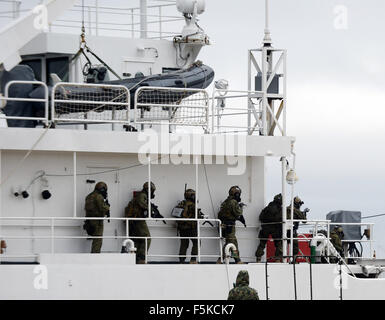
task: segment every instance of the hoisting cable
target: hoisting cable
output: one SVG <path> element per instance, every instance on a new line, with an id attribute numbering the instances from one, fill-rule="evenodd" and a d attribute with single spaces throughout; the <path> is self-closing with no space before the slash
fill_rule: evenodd
<path id="1" fill-rule="evenodd" d="M 90 49 L 87 44 L 86 40 L 85 17 L 85 9 L 84 0 L 82 0 L 82 20 L 79 49 L 75 55 L 70 59 L 69 64 L 69 65 L 73 63 L 74 61 L 78 59 L 81 54 L 84 56 L 87 61 L 83 68 L 83 75 L 85 75 L 85 71 L 87 64 L 90 68 L 92 65 L 91 59 L 87 56 L 86 52 L 91 54 L 94 57 L 104 66 L 117 78 L 122 81 L 122 78 L 103 60 Z M 66 66 L 61 70 L 60 70 L 59 74 L 67 68 L 67 66 Z M 68 74 L 68 71 L 64 76 L 65 78 Z"/>

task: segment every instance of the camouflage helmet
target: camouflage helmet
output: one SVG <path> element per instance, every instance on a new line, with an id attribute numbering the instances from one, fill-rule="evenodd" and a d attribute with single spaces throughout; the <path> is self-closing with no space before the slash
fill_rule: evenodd
<path id="1" fill-rule="evenodd" d="M 191 189 L 187 189 L 184 194 L 184 198 L 187 200 L 188 199 L 195 199 L 196 192 L 194 191 L 196 190 Z"/>
<path id="2" fill-rule="evenodd" d="M 297 195 L 294 199 L 294 204 L 300 205 L 304 204 L 304 203 Z"/>
<path id="3" fill-rule="evenodd" d="M 282 194 L 281 193 L 276 195 L 275 194 L 274 201 L 275 202 L 282 202 Z"/>
<path id="4" fill-rule="evenodd" d="M 334 227 L 334 231 L 336 231 L 338 233 L 342 233 L 343 235 L 343 228 L 340 226 L 338 225 Z"/>
<path id="5" fill-rule="evenodd" d="M 236 286 L 244 285 L 248 286 L 249 284 L 249 275 L 247 270 L 240 270 L 237 276 L 236 282 Z"/>
<path id="6" fill-rule="evenodd" d="M 148 190 L 148 182 L 145 182 L 143 186 L 143 190 Z M 151 182 L 151 191 L 155 191 L 156 189 L 156 188 L 153 182 Z"/>
<path id="7" fill-rule="evenodd" d="M 95 186 L 95 190 L 98 190 L 99 191 L 103 189 L 103 187 L 106 191 L 107 189 L 107 184 L 104 182 L 98 182 Z"/>
<path id="8" fill-rule="evenodd" d="M 232 186 L 229 190 L 229 195 L 231 196 L 235 196 L 235 194 L 239 193 L 240 195 L 242 191 L 241 190 L 239 186 Z"/>

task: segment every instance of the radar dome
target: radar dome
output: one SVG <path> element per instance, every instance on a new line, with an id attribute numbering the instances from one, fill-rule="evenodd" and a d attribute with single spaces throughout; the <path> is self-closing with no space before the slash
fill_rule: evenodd
<path id="1" fill-rule="evenodd" d="M 194 12 L 194 3 L 198 4 L 197 5 L 197 12 L 198 14 L 202 14 L 205 10 L 205 0 L 177 0 L 176 3 L 177 8 L 181 13 L 188 14 L 193 14 Z"/>

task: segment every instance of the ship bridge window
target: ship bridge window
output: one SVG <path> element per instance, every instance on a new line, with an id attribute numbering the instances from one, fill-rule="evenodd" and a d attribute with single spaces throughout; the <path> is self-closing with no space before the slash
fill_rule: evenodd
<path id="1" fill-rule="evenodd" d="M 50 77 L 50 74 L 54 73 L 58 75 L 63 81 L 68 81 L 69 71 L 69 61 L 68 57 L 61 57 L 57 58 L 47 58 L 46 61 L 46 74 L 47 84 L 52 85 L 52 81 Z"/>
<path id="2" fill-rule="evenodd" d="M 25 65 L 27 65 L 32 68 L 33 71 L 35 75 L 36 80 L 41 81 L 42 81 L 42 59 L 33 59 L 31 60 L 25 60 L 20 63 L 20 64 Z"/>
<path id="3" fill-rule="evenodd" d="M 63 81 L 68 81 L 70 69 L 69 64 L 69 57 L 67 56 L 56 57 L 34 56 L 24 56 L 23 61 L 19 64 L 26 65 L 32 68 L 34 72 L 36 80 L 45 82 L 49 85 L 52 85 L 50 74 L 53 73 L 57 74 Z"/>

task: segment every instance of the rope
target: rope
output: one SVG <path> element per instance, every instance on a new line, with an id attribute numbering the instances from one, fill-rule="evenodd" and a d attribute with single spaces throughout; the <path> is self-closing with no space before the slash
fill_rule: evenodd
<path id="1" fill-rule="evenodd" d="M 207 186 L 210 199 L 213 215 L 216 219 L 217 218 L 217 214 L 216 216 L 215 212 L 212 196 L 209 183 L 206 167 L 206 166 L 207 165 L 203 164 L 205 175 L 206 182 Z"/>

